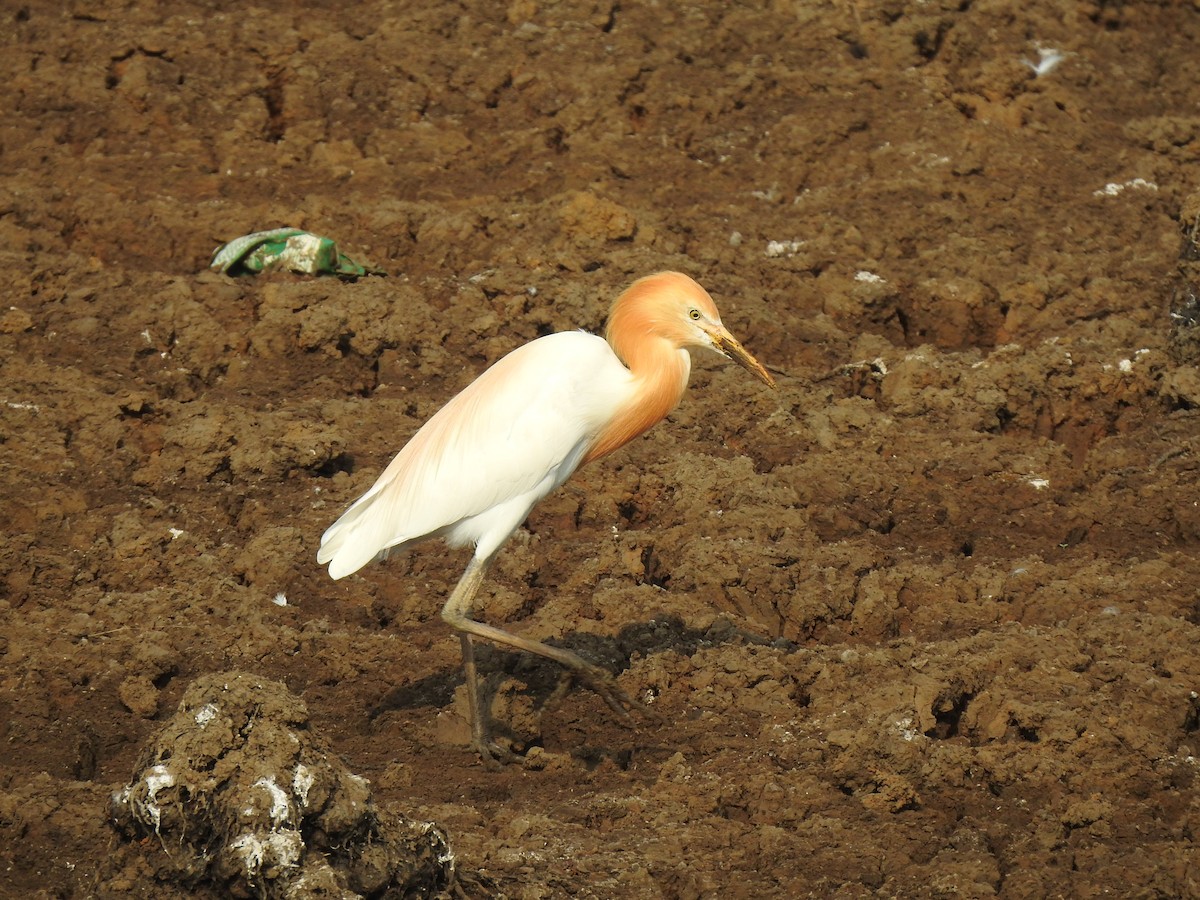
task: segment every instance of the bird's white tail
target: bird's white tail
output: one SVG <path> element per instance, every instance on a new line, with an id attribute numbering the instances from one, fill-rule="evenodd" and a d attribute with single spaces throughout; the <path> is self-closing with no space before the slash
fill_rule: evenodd
<path id="1" fill-rule="evenodd" d="M 370 508 L 377 494 L 372 490 L 349 508 L 345 513 L 324 532 L 317 555 L 318 564 L 329 564 L 329 574 L 335 581 L 357 571 L 379 555 L 378 543 L 365 535 L 356 535 L 361 518 Z"/>

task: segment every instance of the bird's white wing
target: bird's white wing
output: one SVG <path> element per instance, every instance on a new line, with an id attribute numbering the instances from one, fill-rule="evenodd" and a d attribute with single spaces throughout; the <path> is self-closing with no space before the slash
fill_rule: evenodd
<path id="1" fill-rule="evenodd" d="M 594 437 L 632 395 L 632 377 L 602 338 L 580 332 L 553 334 L 522 346 L 495 364 L 432 417 L 390 463 L 373 487 L 324 533 L 317 561 L 328 562 L 334 579 L 352 573 L 382 552 L 440 533 L 455 543 L 477 542 L 480 554 L 494 552 L 540 498 L 567 479 L 578 465 Z"/>

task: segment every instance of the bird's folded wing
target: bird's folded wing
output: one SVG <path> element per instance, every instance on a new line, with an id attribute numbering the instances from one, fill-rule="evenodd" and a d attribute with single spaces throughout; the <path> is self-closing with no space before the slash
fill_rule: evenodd
<path id="1" fill-rule="evenodd" d="M 565 480 L 578 465 L 591 441 L 630 393 L 632 378 L 601 338 L 579 332 L 550 335 L 518 348 L 484 373 L 431 418 L 384 470 L 376 484 L 324 533 L 318 561 L 329 562 L 334 578 L 353 572 L 382 551 L 448 531 L 467 520 L 498 509 L 495 523 L 488 519 L 487 528 L 505 528 L 497 543 L 523 520 L 534 503 Z"/>

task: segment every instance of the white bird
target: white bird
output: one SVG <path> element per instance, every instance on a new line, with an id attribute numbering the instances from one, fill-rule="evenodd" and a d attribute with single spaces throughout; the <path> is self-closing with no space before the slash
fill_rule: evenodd
<path id="1" fill-rule="evenodd" d="M 712 298 L 695 280 L 673 271 L 641 278 L 615 299 L 604 338 L 582 332 L 557 333 L 534 340 L 503 357 L 431 417 L 383 471 L 373 486 L 324 532 L 317 558 L 337 580 L 371 562 L 430 538 L 442 537 L 453 547 L 474 544 L 474 556 L 442 609 L 442 618 L 460 633 L 474 747 L 486 761 L 511 758 L 512 752 L 494 742 L 479 700 L 472 637 L 479 637 L 555 660 L 583 679 L 621 715 L 641 706 L 619 689 L 613 675 L 572 652 L 507 632 L 472 619 L 475 599 L 493 557 L 538 501 L 562 484 L 581 465 L 611 453 L 662 420 L 681 401 L 691 369 L 687 347 L 708 348 L 724 354 L 773 387 L 774 379 L 724 327 Z"/>

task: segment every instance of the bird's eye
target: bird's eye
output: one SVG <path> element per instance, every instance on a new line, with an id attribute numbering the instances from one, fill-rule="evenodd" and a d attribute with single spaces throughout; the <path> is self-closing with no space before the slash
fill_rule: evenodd
<path id="1" fill-rule="evenodd" d="M 699 310 L 695 308 L 691 308 L 689 311 L 689 317 L 693 320 L 698 320 L 701 318 L 701 314 Z"/>

